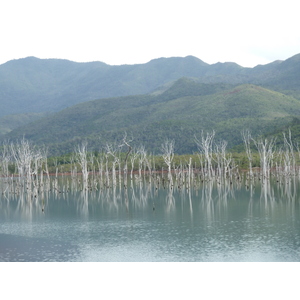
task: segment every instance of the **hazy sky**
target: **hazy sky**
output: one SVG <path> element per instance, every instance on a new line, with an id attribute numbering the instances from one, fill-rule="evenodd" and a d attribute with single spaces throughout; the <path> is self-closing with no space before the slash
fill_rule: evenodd
<path id="1" fill-rule="evenodd" d="M 2 0 L 0 8 L 0 64 L 9 60 L 31 56 L 42 58 L 62 58 L 80 62 L 93 61 L 101 61 L 112 65 L 145 63 L 155 58 L 193 55 L 208 63 L 233 61 L 245 67 L 268 63 L 278 59 L 284 60 L 300 52 L 299 7 L 299 2 L 290 0 L 279 1 L 259 0 L 246 1 L 240 0 L 197 0 L 172 1 L 166 0 L 97 0 L 72 1 L 60 0 Z"/>

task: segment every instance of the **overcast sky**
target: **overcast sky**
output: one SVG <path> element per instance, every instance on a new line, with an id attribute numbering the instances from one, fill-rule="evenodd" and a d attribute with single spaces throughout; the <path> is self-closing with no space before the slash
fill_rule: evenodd
<path id="1" fill-rule="evenodd" d="M 0 64 L 9 60 L 32 56 L 40 58 L 62 58 L 79 62 L 100 61 L 113 65 L 145 63 L 155 58 L 193 55 L 210 64 L 218 62 L 232 61 L 246 67 L 252 67 L 258 64 L 265 64 L 278 59 L 284 60 L 300 52 L 299 7 L 299 2 L 288 0 L 281 1 L 257 0 L 248 1 L 240 0 L 197 0 L 172 1 L 166 0 L 86 0 L 82 1 L 52 0 L 2 0 L 0 8 Z"/>

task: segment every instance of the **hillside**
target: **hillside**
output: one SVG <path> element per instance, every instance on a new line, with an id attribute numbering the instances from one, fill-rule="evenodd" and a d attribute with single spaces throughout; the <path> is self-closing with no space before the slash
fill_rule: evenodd
<path id="1" fill-rule="evenodd" d="M 154 95 L 141 95 L 101 99 L 79 104 L 25 126 L 21 129 L 16 129 L 5 136 L 11 140 L 18 139 L 23 136 L 39 144 L 44 144 L 48 146 L 51 153 L 55 154 L 72 151 L 75 145 L 84 140 L 88 140 L 89 148 L 99 150 L 108 142 L 120 141 L 125 131 L 133 140 L 132 145 L 138 146 L 142 144 L 150 151 L 159 152 L 161 143 L 167 138 L 175 139 L 176 153 L 191 153 L 196 150 L 194 135 L 199 136 L 202 130 L 207 131 L 215 130 L 218 138 L 227 140 L 230 147 L 241 143 L 241 131 L 246 128 L 250 129 L 254 134 L 270 132 L 285 126 L 292 121 L 294 116 L 300 116 L 300 101 L 292 97 L 251 84 L 246 84 L 235 86 L 222 83 L 205 84 L 189 79 L 183 78 L 176 81 L 169 89 Z"/>
<path id="2" fill-rule="evenodd" d="M 210 65 L 193 56 L 182 57 L 162 58 L 152 60 L 146 64 L 111 66 L 101 62 L 79 63 L 66 60 L 54 59 L 40 59 L 32 57 L 10 61 L 0 66 L 0 117 L 13 114 L 48 112 L 56 112 L 76 104 L 96 99 L 116 97 L 151 93 L 160 87 L 183 77 L 193 78 L 203 83 L 217 83 L 236 84 L 250 83 L 266 87 L 270 89 L 284 92 L 300 98 L 300 87 L 299 83 L 300 69 L 300 53 L 285 61 L 277 61 L 273 63 L 253 68 L 244 68 L 234 63 L 218 63 Z"/>
<path id="3" fill-rule="evenodd" d="M 10 132 L 11 131 L 16 128 L 21 127 L 44 117 L 48 115 L 50 115 L 50 113 L 26 113 L 22 114 L 18 114 L 0 117 L 0 136 Z"/>
<path id="4" fill-rule="evenodd" d="M 201 76 L 208 65 L 198 59 L 193 57 L 160 59 L 151 61 L 149 63 L 140 65 L 132 65 L 110 66 L 100 62 L 82 63 L 77 63 L 65 60 L 53 59 L 40 59 L 33 57 L 10 61 L 4 64 L 0 65 L 0 116 L 33 112 L 57 111 L 81 102 L 102 98 L 149 93 L 160 86 L 166 83 L 177 79 L 183 76 L 192 77 L 196 77 Z"/>

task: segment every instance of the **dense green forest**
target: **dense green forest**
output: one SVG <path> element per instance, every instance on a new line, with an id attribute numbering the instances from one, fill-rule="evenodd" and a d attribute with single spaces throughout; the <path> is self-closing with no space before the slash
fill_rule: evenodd
<path id="1" fill-rule="evenodd" d="M 286 95 L 257 86 L 246 84 L 233 87 L 227 84 L 208 84 L 198 83 L 190 79 L 182 78 L 175 82 L 169 89 L 158 95 L 142 95 L 103 99 L 91 101 L 77 105 L 29 124 L 21 129 L 19 128 L 6 135 L 11 140 L 17 140 L 23 136 L 37 144 L 49 146 L 49 153 L 55 155 L 72 151 L 75 145 L 82 140 L 86 140 L 92 150 L 98 150 L 111 142 L 118 142 L 126 132 L 131 138 L 136 147 L 143 145 L 152 152 L 158 154 L 161 143 L 166 139 L 174 139 L 176 145 L 175 150 L 177 154 L 192 153 L 197 150 L 193 139 L 203 131 L 216 130 L 216 137 L 227 141 L 230 148 L 242 143 L 241 130 L 250 129 L 254 135 L 269 134 L 277 130 L 293 125 L 296 116 L 300 115 L 300 101 L 291 96 Z"/>
<path id="2" fill-rule="evenodd" d="M 254 136 L 278 136 L 277 143 L 281 142 L 280 133 L 290 128 L 296 142 L 300 142 L 299 129 L 300 103 L 300 54 L 283 61 L 276 61 L 267 65 L 261 65 L 254 68 L 244 68 L 234 63 L 218 63 L 211 66 L 192 56 L 181 58 L 161 58 L 139 65 L 110 66 L 99 62 L 81 64 L 63 60 L 41 60 L 33 57 L 9 62 L 0 66 L 0 101 L 1 105 L 0 126 L 0 137 L 2 141 L 17 141 L 24 137 L 38 145 L 45 145 L 48 149 L 49 155 L 60 155 L 74 151 L 75 146 L 82 141 L 87 141 L 91 151 L 100 151 L 108 143 L 118 143 L 126 132 L 132 141 L 134 147 L 144 146 L 150 153 L 159 154 L 161 144 L 167 139 L 175 140 L 175 153 L 180 154 L 193 154 L 197 149 L 193 140 L 203 132 L 215 130 L 217 140 L 227 140 L 229 148 L 235 151 L 242 151 L 241 131 L 249 128 Z"/>

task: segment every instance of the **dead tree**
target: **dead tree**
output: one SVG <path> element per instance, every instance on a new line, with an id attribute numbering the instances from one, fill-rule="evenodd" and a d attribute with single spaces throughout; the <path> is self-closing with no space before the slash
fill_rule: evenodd
<path id="1" fill-rule="evenodd" d="M 134 149 L 131 152 L 130 160 L 131 164 L 131 168 L 130 177 L 132 181 L 133 178 L 134 164 L 137 159 L 139 155 L 139 152 Z"/>
<path id="2" fill-rule="evenodd" d="M 260 158 L 260 165 L 262 178 L 265 179 L 269 178 L 269 175 L 274 155 L 274 151 L 273 150 L 275 142 L 275 138 L 274 140 L 273 138 L 269 140 L 266 138 L 264 139 L 260 138 L 257 140 L 252 139 L 258 151 Z"/>
<path id="3" fill-rule="evenodd" d="M 82 142 L 83 143 L 75 148 L 76 158 L 81 168 L 82 172 L 83 185 L 83 189 L 87 189 L 88 185 L 88 177 L 89 173 L 88 168 L 88 157 L 87 146 L 87 142 Z"/>
<path id="4" fill-rule="evenodd" d="M 130 144 L 129 143 L 133 141 L 131 140 L 127 141 L 127 133 L 125 132 L 123 139 L 123 144 L 120 145 L 120 147 L 124 146 L 124 145 L 128 147 L 124 161 L 124 174 L 127 174 L 128 167 L 127 166 L 128 157 L 132 150 L 132 148 Z"/>
<path id="5" fill-rule="evenodd" d="M 253 177 L 252 164 L 253 159 L 251 149 L 251 141 L 252 139 L 251 134 L 249 130 L 244 130 L 246 131 L 242 131 L 242 135 L 245 147 L 246 154 L 249 162 L 249 175 L 251 179 Z"/>
<path id="6" fill-rule="evenodd" d="M 170 140 L 166 139 L 164 143 L 161 145 L 162 155 L 163 158 L 168 168 L 168 177 L 170 181 L 172 180 L 171 171 L 171 167 L 174 156 L 174 147 L 175 143 L 174 140 Z"/>
<path id="7" fill-rule="evenodd" d="M 116 176 L 116 165 L 119 164 L 120 164 L 120 159 L 118 155 L 117 154 L 118 149 L 111 144 L 106 144 L 106 151 L 107 155 L 112 157 L 112 178 L 113 186 L 116 186 L 117 181 Z"/>
<path id="8" fill-rule="evenodd" d="M 291 131 L 289 129 L 288 136 L 287 138 L 286 135 L 283 131 L 284 145 L 284 151 L 283 155 L 284 159 L 284 169 L 285 175 L 295 175 L 296 163 L 294 151 L 294 145 L 292 141 L 291 135 Z"/>
<path id="9" fill-rule="evenodd" d="M 206 138 L 202 130 L 201 136 L 201 140 L 198 140 L 195 136 L 195 141 L 197 145 L 199 152 L 204 155 L 204 160 L 203 165 L 205 174 L 203 175 L 209 179 L 211 179 L 212 178 L 214 173 L 213 170 L 212 162 L 213 146 L 213 142 L 215 134 L 215 130 L 210 133 L 206 133 Z"/>
<path id="10" fill-rule="evenodd" d="M 9 148 L 7 144 L 3 144 L 1 153 L 0 158 L 0 162 L 1 176 L 8 178 L 9 176 L 9 165 L 11 162 L 12 157 L 11 156 Z"/>
<path id="11" fill-rule="evenodd" d="M 21 185 L 26 185 L 27 190 L 31 192 L 31 186 L 32 182 L 36 183 L 38 176 L 38 171 L 40 167 L 40 163 L 43 159 L 42 152 L 36 147 L 23 137 L 21 141 L 20 141 L 15 144 L 11 143 L 10 148 L 11 154 L 15 163 L 17 167 L 19 178 Z"/>

